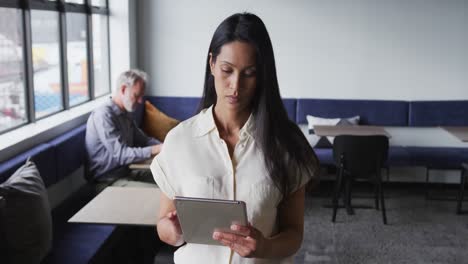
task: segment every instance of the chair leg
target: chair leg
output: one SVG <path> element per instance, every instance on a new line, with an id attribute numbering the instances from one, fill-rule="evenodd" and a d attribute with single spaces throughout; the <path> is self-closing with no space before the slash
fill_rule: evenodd
<path id="1" fill-rule="evenodd" d="M 348 215 L 354 215 L 354 211 L 351 204 L 351 200 L 352 196 L 351 197 L 352 189 L 353 179 L 352 175 L 348 175 L 348 177 L 346 177 L 346 187 L 345 185 L 346 190 L 345 191 L 344 202 L 347 212 Z"/>
<path id="2" fill-rule="evenodd" d="M 382 210 L 383 222 L 386 226 L 387 223 L 386 211 L 385 207 L 384 194 L 382 182 L 380 177 L 381 177 L 379 172 L 378 175 L 378 182 L 380 198 L 381 206 Z"/>
<path id="3" fill-rule="evenodd" d="M 462 212 L 462 203 L 464 199 L 464 192 L 466 181 L 467 173 L 466 169 L 462 169 L 461 175 L 460 178 L 460 187 L 458 196 L 457 207 L 457 214 L 461 214 Z"/>
<path id="4" fill-rule="evenodd" d="M 340 169 L 337 172 L 337 178 L 335 184 L 335 189 L 333 197 L 332 206 L 333 204 L 333 209 L 332 222 L 335 222 L 337 213 L 338 205 L 338 200 L 341 193 L 342 185 L 342 168 L 338 168 Z"/>
<path id="5" fill-rule="evenodd" d="M 379 194 L 378 181 L 376 178 L 374 181 L 374 194 L 375 206 L 376 210 L 379 210 Z"/>
<path id="6" fill-rule="evenodd" d="M 429 176 L 430 169 L 428 168 L 426 168 L 426 174 L 425 189 L 425 199 L 428 200 L 429 198 L 429 186 L 430 184 L 429 179 L 430 181 Z"/>

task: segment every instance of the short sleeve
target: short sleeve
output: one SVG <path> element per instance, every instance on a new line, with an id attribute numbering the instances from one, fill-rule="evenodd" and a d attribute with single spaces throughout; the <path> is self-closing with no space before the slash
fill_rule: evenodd
<path id="1" fill-rule="evenodd" d="M 314 171 L 309 171 L 305 168 L 302 166 L 298 166 L 297 161 L 293 161 L 291 160 L 286 164 L 289 164 L 289 168 L 290 188 L 290 193 L 293 193 L 298 190 L 309 182 L 314 176 L 316 172 Z"/>
<path id="2" fill-rule="evenodd" d="M 168 198 L 173 199 L 174 199 L 175 193 L 174 188 L 172 187 L 168 173 L 169 170 L 168 165 L 165 159 L 164 150 L 163 150 L 154 158 L 150 166 L 151 171 L 153 175 L 154 179 L 158 186 L 161 190 Z"/>

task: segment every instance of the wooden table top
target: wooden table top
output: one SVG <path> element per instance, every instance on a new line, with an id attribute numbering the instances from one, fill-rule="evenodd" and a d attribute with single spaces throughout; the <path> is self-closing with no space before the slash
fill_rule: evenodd
<path id="1" fill-rule="evenodd" d="M 111 186 L 106 188 L 72 217 L 67 221 L 73 223 L 83 223 L 106 224 L 129 225 L 156 226 L 157 217 L 159 209 L 160 195 L 160 188 L 134 187 L 115 187 Z"/>
<path id="2" fill-rule="evenodd" d="M 367 126 L 363 125 L 355 126 L 340 126 L 316 125 L 314 128 L 315 134 L 319 136 L 355 135 L 384 135 L 388 137 L 390 146 L 402 146 L 406 147 L 410 146 L 419 147 L 441 147 L 464 148 L 468 148 L 468 127 L 398 127 L 388 126 L 384 127 L 378 126 Z"/>
<path id="3" fill-rule="evenodd" d="M 363 136 L 376 135 L 383 135 L 389 137 L 391 136 L 385 131 L 384 127 L 376 126 L 355 125 L 347 126 L 342 126 L 318 125 L 314 125 L 314 131 L 317 136 L 327 136 L 350 135 L 359 135 Z"/>
<path id="4" fill-rule="evenodd" d="M 128 164 L 128 168 L 134 170 L 150 170 L 150 166 L 152 162 L 154 157 L 152 157 L 150 158 L 140 162 L 130 164 L 129 166 Z"/>
<path id="5" fill-rule="evenodd" d="M 464 142 L 468 142 L 468 127 L 464 126 L 465 127 L 441 127 L 459 139 Z"/>

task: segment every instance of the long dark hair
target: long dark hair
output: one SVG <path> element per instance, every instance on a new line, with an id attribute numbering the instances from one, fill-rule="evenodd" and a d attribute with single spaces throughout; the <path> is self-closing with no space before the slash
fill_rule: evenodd
<path id="1" fill-rule="evenodd" d="M 252 44 L 256 50 L 256 69 L 257 83 L 256 92 L 252 104 L 252 114 L 255 120 L 255 139 L 263 153 L 266 167 L 272 180 L 284 196 L 289 194 L 294 184 L 301 180 L 302 175 L 307 174 L 314 176 L 318 172 L 319 166 L 318 160 L 310 145 L 296 124 L 289 120 L 279 92 L 274 56 L 271 41 L 264 23 L 258 16 L 248 13 L 242 13 L 230 16 L 221 23 L 216 30 L 211 41 L 207 58 L 203 96 L 202 97 L 198 111 L 215 104 L 217 98 L 214 83 L 214 78 L 211 73 L 209 60 L 211 52 L 213 62 L 219 54 L 222 46 L 233 41 L 239 41 Z M 290 175 L 297 172 L 299 175 Z"/>

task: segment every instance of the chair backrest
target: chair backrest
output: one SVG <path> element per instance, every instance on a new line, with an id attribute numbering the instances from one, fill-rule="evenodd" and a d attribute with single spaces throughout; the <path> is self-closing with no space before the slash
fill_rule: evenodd
<path id="1" fill-rule="evenodd" d="M 388 155 L 388 138 L 382 135 L 370 136 L 343 135 L 335 137 L 333 145 L 333 156 L 336 164 L 339 167 L 342 161 L 346 171 L 355 176 L 364 176 L 375 171 L 382 166 L 386 160 Z"/>

